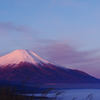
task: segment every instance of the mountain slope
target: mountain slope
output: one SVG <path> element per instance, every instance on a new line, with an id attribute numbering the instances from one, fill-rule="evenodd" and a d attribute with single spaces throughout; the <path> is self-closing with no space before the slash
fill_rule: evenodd
<path id="1" fill-rule="evenodd" d="M 17 82 L 21 82 L 27 80 L 27 82 L 32 83 L 38 82 L 39 83 L 96 83 L 100 82 L 99 79 L 97 79 L 91 76 L 84 72 L 77 70 L 67 69 L 67 68 L 55 65 L 41 58 L 33 52 L 28 50 L 15 50 L 13 52 L 2 57 L 0 57 L 0 79 L 3 80 L 8 80 Z"/>

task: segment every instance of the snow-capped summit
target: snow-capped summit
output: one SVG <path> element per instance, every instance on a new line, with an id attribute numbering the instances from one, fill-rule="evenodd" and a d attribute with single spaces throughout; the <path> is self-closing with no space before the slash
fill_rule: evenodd
<path id="1" fill-rule="evenodd" d="M 35 65 L 42 62 L 43 63 L 49 63 L 49 62 L 39 57 L 38 55 L 31 51 L 29 50 L 19 49 L 17 50 L 16 50 L 4 56 L 0 57 L 0 65 L 7 65 L 11 64 L 9 65 L 15 64 L 19 64 L 21 62 L 27 62 Z"/>

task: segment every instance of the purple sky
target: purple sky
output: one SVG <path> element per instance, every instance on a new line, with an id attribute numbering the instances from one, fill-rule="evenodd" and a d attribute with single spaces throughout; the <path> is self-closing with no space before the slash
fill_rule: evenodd
<path id="1" fill-rule="evenodd" d="M 77 69 L 84 71 L 98 78 L 100 78 L 100 72 L 99 74 L 100 68 L 100 45 L 99 47 L 100 39 L 100 5 L 100 1 L 98 0 L 94 1 L 94 0 L 45 0 L 14 0 L 9 0 L 9 2 L 4 0 L 1 0 L 0 5 L 0 56 L 2 56 L 16 49 L 29 49 L 36 53 L 43 58 L 53 63 L 55 63 L 64 66 L 68 68 Z"/>

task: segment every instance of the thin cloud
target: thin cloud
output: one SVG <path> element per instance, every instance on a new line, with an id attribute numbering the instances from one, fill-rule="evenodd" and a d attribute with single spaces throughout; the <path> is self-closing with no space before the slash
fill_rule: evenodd
<path id="1" fill-rule="evenodd" d="M 98 75 L 99 75 L 98 69 L 100 69 L 99 67 L 100 63 L 99 61 L 100 59 L 99 55 L 98 57 L 97 54 L 98 53 L 100 52 L 99 50 L 83 51 L 77 51 L 77 48 L 69 45 L 69 44 L 64 42 L 52 40 L 41 40 L 40 45 L 38 45 L 38 47 L 32 51 L 35 51 L 38 55 L 52 63 L 64 66 L 68 68 L 77 69 L 84 71 L 96 77 L 100 78 Z M 96 69 L 95 70 L 95 71 L 92 70 Z"/>
<path id="2" fill-rule="evenodd" d="M 6 32 L 10 31 L 14 31 L 24 33 L 32 33 L 32 30 L 27 26 L 23 25 L 21 26 L 15 25 L 11 22 L 0 22 L 0 31 L 6 31 Z"/>
<path id="3" fill-rule="evenodd" d="M 2 38 L 3 40 L 3 38 L 8 40 L 11 41 L 9 40 L 18 41 L 22 41 L 23 43 L 23 40 L 27 41 L 31 41 L 30 42 L 34 40 L 38 39 L 38 36 L 37 36 L 39 32 L 36 30 L 31 29 L 29 26 L 21 25 L 17 25 L 11 22 L 0 22 L 0 34 Z"/>
<path id="4" fill-rule="evenodd" d="M 53 40 L 49 41 L 51 40 L 46 41 L 48 40 L 44 41 L 40 41 L 45 43 L 41 44 L 39 48 L 41 48 L 41 51 L 38 51 L 43 55 L 47 58 L 48 58 L 47 60 L 60 64 L 67 65 L 65 64 L 79 63 L 90 62 L 95 60 L 97 59 L 93 57 L 95 56 L 92 57 L 92 54 L 96 55 L 94 54 L 97 52 L 93 51 L 87 51 L 81 52 L 76 50 L 76 48 L 71 46 L 68 44 L 64 42 L 54 41 L 55 40 L 51 41 Z"/>

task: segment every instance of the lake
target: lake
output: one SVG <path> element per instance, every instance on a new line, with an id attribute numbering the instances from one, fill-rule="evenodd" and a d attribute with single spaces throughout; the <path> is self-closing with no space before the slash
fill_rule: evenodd
<path id="1" fill-rule="evenodd" d="M 71 100 L 76 97 L 77 98 L 73 100 L 89 100 L 91 99 L 86 99 L 89 95 L 89 98 L 93 98 L 90 100 L 100 100 L 100 84 L 98 83 L 94 83 L 92 84 L 62 84 L 64 85 L 60 84 L 50 85 L 44 86 L 45 88 L 48 87 L 52 87 L 60 89 L 62 91 L 64 91 L 64 94 L 61 96 L 58 97 L 62 99 L 60 100 Z"/>
<path id="2" fill-rule="evenodd" d="M 61 96 L 60 94 L 57 98 L 59 98 L 55 100 L 73 100 L 71 99 L 76 100 L 100 100 L 100 89 L 70 89 L 68 90 L 60 90 L 64 92 Z M 49 97 L 53 97 L 54 94 L 50 93 L 46 96 Z M 37 94 L 34 96 L 41 96 L 41 94 Z M 32 96 L 32 94 L 27 94 L 28 96 Z M 87 99 L 87 97 L 88 97 L 88 98 Z M 74 98 L 76 99 L 73 99 Z M 50 99 L 49 98 L 49 100 L 50 100 Z"/>
<path id="3" fill-rule="evenodd" d="M 64 92 L 63 96 L 59 96 L 60 99 L 61 97 L 61 100 L 71 100 L 75 97 L 77 98 L 75 100 L 91 100 L 89 98 L 92 98 L 92 100 L 100 100 L 100 89 L 70 89 L 65 91 L 64 89 L 65 94 Z M 90 97 L 87 99 L 86 98 L 88 96 Z M 90 95 L 91 96 L 89 96 L 89 95 Z"/>

